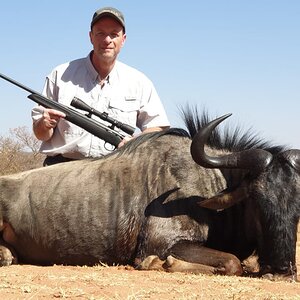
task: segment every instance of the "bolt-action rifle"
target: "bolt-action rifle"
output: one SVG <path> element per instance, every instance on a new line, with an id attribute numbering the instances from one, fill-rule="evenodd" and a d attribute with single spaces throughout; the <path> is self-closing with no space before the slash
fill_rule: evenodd
<path id="1" fill-rule="evenodd" d="M 121 133 L 113 129 L 116 127 L 131 135 L 135 132 L 135 128 L 129 125 L 122 123 L 115 119 L 108 116 L 109 115 L 105 112 L 102 113 L 89 106 L 81 100 L 75 97 L 70 104 L 74 107 L 85 111 L 89 114 L 83 114 L 69 107 L 57 102 L 47 98 L 35 91 L 12 79 L 3 74 L 0 73 L 0 77 L 5 80 L 25 90 L 31 94 L 27 97 L 42 106 L 46 108 L 56 109 L 62 112 L 66 115 L 65 119 L 78 126 L 82 128 L 88 132 L 116 147 L 122 140 L 126 136 Z M 107 122 L 111 124 L 109 127 L 97 121 L 90 116 L 94 115 Z"/>

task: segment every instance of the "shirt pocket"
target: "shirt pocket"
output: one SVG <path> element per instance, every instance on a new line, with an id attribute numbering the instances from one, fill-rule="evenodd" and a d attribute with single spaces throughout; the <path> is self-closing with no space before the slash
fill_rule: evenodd
<path id="1" fill-rule="evenodd" d="M 109 110 L 112 117 L 116 119 L 120 122 L 136 127 L 137 115 L 140 108 L 139 102 L 135 97 L 129 96 L 125 96 L 127 97 L 119 98 L 111 98 L 109 102 Z"/>
<path id="2" fill-rule="evenodd" d="M 138 100 L 134 97 L 127 96 L 127 97 L 116 99 L 118 98 L 111 98 L 109 102 L 109 107 L 112 109 L 116 109 L 125 112 L 135 111 L 139 110 L 139 104 Z"/>

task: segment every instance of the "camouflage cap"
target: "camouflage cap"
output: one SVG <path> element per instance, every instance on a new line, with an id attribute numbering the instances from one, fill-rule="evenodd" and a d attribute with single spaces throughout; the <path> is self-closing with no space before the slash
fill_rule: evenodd
<path id="1" fill-rule="evenodd" d="M 91 24 L 91 29 L 95 23 L 101 18 L 105 16 L 109 16 L 113 18 L 119 22 L 123 27 L 124 33 L 125 31 L 125 22 L 123 14 L 118 10 L 116 8 L 110 7 L 104 7 L 99 9 L 94 13 Z"/>

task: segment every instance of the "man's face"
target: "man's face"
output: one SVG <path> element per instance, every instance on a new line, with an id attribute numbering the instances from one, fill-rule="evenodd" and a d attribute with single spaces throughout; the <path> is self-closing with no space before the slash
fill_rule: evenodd
<path id="1" fill-rule="evenodd" d="M 127 35 L 123 33 L 123 28 L 121 24 L 114 19 L 110 17 L 103 17 L 95 23 L 90 32 L 90 39 L 93 46 L 96 57 L 101 60 L 110 61 L 114 61 L 119 53 L 124 43 Z"/>

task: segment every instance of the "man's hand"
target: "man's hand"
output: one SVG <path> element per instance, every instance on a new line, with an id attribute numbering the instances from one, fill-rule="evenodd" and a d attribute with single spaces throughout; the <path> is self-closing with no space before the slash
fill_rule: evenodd
<path id="1" fill-rule="evenodd" d="M 58 122 L 60 118 L 64 118 L 66 115 L 63 113 L 57 110 L 53 109 L 44 109 L 43 118 L 42 116 L 41 123 L 42 123 L 41 126 L 43 126 L 46 128 L 51 129 L 49 128 L 54 128 L 57 126 L 57 122 Z"/>
<path id="2" fill-rule="evenodd" d="M 53 130 L 57 125 L 58 122 L 60 118 L 64 118 L 66 115 L 63 113 L 57 110 L 44 108 L 42 117 L 34 122 L 33 125 L 33 129 L 36 136 L 39 140 L 45 141 L 49 140 L 52 136 L 53 134 Z"/>
<path id="3" fill-rule="evenodd" d="M 119 143 L 118 148 L 122 147 L 123 146 L 129 141 L 135 137 L 132 136 L 125 136 L 123 140 Z"/>

